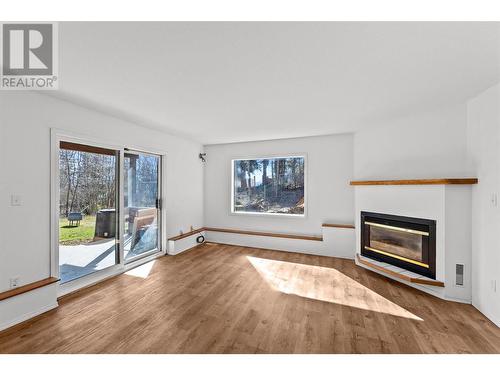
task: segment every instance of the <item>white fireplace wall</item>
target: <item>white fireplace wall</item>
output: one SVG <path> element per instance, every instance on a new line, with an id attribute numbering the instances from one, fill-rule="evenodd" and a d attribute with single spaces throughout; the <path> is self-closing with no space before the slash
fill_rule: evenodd
<path id="1" fill-rule="evenodd" d="M 442 281 L 445 275 L 444 268 L 444 226 L 445 220 L 444 191 L 441 186 L 405 186 L 386 185 L 382 186 L 355 186 L 356 226 L 356 252 L 360 253 L 361 249 L 360 232 L 361 228 L 360 221 L 360 212 L 364 211 L 437 220 L 436 233 L 436 279 Z"/>
<path id="2" fill-rule="evenodd" d="M 360 254 L 360 211 L 366 211 L 436 220 L 436 279 L 445 283 L 445 288 L 429 287 L 418 287 L 442 298 L 464 302 L 470 302 L 471 281 L 470 274 L 471 267 L 470 252 L 470 186 L 426 185 L 411 185 L 407 186 L 389 185 L 381 186 L 355 186 L 356 244 L 356 252 Z M 455 263 L 465 264 L 465 283 L 463 287 L 455 286 Z"/>
<path id="3" fill-rule="evenodd" d="M 403 116 L 388 118 L 361 129 L 354 134 L 354 169 L 353 174 L 356 179 L 388 179 L 461 177 L 465 176 L 469 177 L 466 169 L 467 131 L 467 115 L 465 103 L 459 104 L 424 113 L 420 112 L 413 113 Z"/>
<path id="4" fill-rule="evenodd" d="M 445 252 L 445 280 L 447 296 L 461 300 L 472 301 L 472 257 L 471 208 L 472 186 L 466 185 L 446 185 L 445 188 Z M 464 287 L 456 286 L 456 264 L 464 264 Z"/>

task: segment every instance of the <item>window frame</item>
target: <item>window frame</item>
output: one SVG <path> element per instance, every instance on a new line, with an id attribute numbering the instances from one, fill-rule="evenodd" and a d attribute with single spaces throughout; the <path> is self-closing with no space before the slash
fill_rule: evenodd
<path id="1" fill-rule="evenodd" d="M 250 157 L 246 156 L 242 157 L 235 157 L 231 158 L 230 163 L 231 167 L 230 168 L 231 173 L 230 180 L 230 200 L 229 215 L 242 216 L 269 217 L 303 219 L 307 218 L 308 214 L 308 198 L 307 194 L 308 190 L 308 157 L 306 153 L 298 153 L 296 154 L 280 154 L 268 156 L 259 156 Z M 234 174 L 235 161 L 270 159 L 276 159 L 299 158 L 299 157 L 304 159 L 304 213 L 300 214 L 267 213 L 262 212 L 234 211 L 234 201 L 235 187 L 234 183 L 235 173 Z"/>

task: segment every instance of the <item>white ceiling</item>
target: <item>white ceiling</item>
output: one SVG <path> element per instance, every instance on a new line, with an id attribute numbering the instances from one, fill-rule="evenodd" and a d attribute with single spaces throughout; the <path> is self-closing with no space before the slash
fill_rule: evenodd
<path id="1" fill-rule="evenodd" d="M 207 144 L 296 137 L 345 132 L 378 123 L 388 118 L 461 102 L 499 81 L 500 49 L 500 23 L 215 23 L 208 23 L 63 23 L 59 24 L 60 90 L 55 95 L 101 111 L 175 134 L 183 135 Z"/>

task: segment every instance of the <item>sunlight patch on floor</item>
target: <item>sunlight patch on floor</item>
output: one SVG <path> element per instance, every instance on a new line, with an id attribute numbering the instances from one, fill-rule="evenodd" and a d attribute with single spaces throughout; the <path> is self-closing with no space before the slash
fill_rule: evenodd
<path id="1" fill-rule="evenodd" d="M 148 277 L 156 261 L 154 260 L 137 267 L 130 270 L 125 273 L 126 275 L 131 276 L 142 278 L 144 279 Z"/>
<path id="2" fill-rule="evenodd" d="M 332 268 L 288 262 L 248 256 L 248 260 L 261 276 L 273 289 L 283 293 L 296 295 L 298 296 L 352 307 L 422 321 L 422 319 L 340 272 Z"/>

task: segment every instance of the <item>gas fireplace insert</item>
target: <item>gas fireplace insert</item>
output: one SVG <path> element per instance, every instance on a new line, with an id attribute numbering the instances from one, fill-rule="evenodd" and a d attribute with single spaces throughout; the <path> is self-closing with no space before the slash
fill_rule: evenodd
<path id="1" fill-rule="evenodd" d="M 436 220 L 416 218 L 361 211 L 361 255 L 393 265 L 433 279 L 436 279 Z"/>

